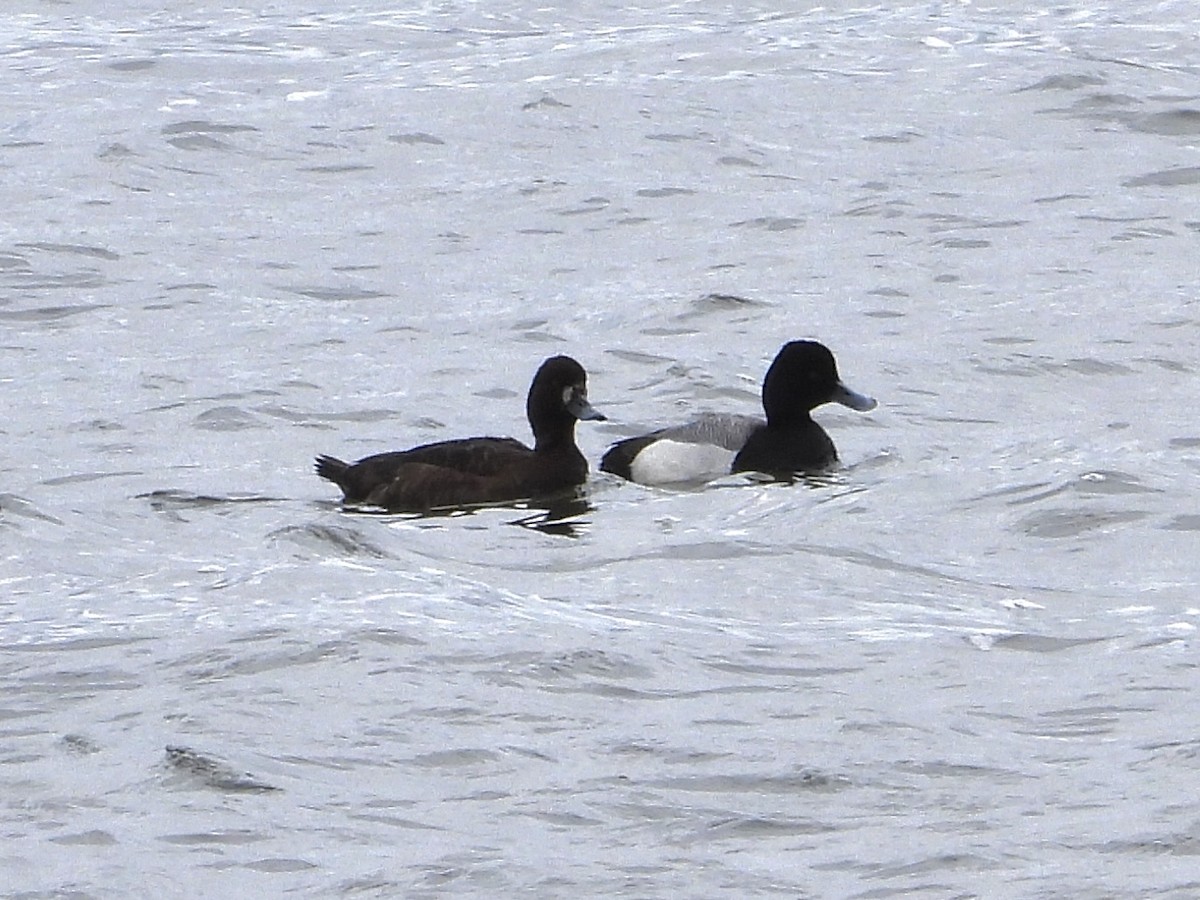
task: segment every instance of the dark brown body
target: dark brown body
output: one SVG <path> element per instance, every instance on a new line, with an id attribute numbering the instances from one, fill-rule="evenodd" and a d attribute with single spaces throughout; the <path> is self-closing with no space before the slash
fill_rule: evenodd
<path id="1" fill-rule="evenodd" d="M 532 448 L 512 438 L 476 437 L 436 443 L 370 456 L 351 464 L 325 454 L 316 458 L 316 474 L 339 485 L 346 503 L 375 505 L 391 511 L 415 511 L 505 502 L 554 494 L 584 484 L 588 471 L 586 459 L 575 444 L 574 429 L 577 419 L 604 419 L 586 401 L 586 373 L 576 361 L 562 356 L 546 360 L 535 375 L 527 402 L 527 415 L 536 440 Z"/>

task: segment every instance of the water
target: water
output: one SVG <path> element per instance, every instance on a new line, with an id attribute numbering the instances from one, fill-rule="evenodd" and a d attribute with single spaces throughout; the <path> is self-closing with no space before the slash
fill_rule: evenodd
<path id="1" fill-rule="evenodd" d="M 3 897 L 434 896 L 1190 897 L 1200 892 L 1196 660 L 1199 431 L 1194 423 L 1200 95 L 1190 4 L 891 4 L 886 8 L 574 4 L 570 11 L 508 3 L 181 9 L 82 1 L 13 9 L 2 27 L 0 382 L 7 402 L 0 459 L 0 757 Z M 594 476 L 582 507 L 498 509 L 431 518 L 346 515 L 309 468 L 318 451 L 350 457 L 446 437 L 524 432 L 522 396 L 539 361 L 561 351 L 581 359 L 608 424 L 581 424 L 579 441 L 592 462 L 616 438 L 702 410 L 755 412 L 761 374 L 784 340 L 813 336 L 832 346 L 848 383 L 882 400 L 873 414 L 820 410 L 847 465 L 831 477 L 792 487 L 729 479 L 699 491 L 657 491 Z"/>

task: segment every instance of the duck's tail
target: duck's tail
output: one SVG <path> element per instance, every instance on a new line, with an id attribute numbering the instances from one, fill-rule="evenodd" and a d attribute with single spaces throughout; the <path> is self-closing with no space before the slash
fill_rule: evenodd
<path id="1" fill-rule="evenodd" d="M 315 471 L 318 476 L 341 486 L 345 472 L 350 468 L 350 464 L 332 456 L 320 455 L 315 460 Z"/>
<path id="2" fill-rule="evenodd" d="M 635 457 L 658 437 L 657 433 L 622 440 L 614 444 L 606 451 L 601 460 L 600 465 L 601 471 L 611 473 L 628 480 L 633 480 L 632 464 Z"/>

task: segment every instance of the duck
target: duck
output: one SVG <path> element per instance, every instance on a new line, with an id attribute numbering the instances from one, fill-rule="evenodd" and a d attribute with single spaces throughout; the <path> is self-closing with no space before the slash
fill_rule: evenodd
<path id="1" fill-rule="evenodd" d="M 343 493 L 343 504 L 378 506 L 389 512 L 425 512 L 441 508 L 499 504 L 556 494 L 583 485 L 588 475 L 588 462 L 575 443 L 575 425 L 578 420 L 607 420 L 588 400 L 586 371 L 574 358 L 558 355 L 545 360 L 535 374 L 527 396 L 526 413 L 535 440 L 532 448 L 511 437 L 474 437 L 426 444 L 409 449 L 371 455 L 351 464 L 327 454 L 315 458 L 315 474 L 337 485 Z"/>
<path id="2" fill-rule="evenodd" d="M 765 417 L 709 412 L 689 422 L 621 440 L 610 447 L 601 458 L 600 470 L 647 486 L 703 482 L 732 473 L 755 472 L 782 479 L 828 469 L 838 462 L 836 447 L 826 431 L 810 416 L 813 408 L 834 401 L 862 413 L 876 408 L 877 400 L 848 388 L 840 379 L 832 351 L 816 340 L 795 340 L 784 344 L 767 370 L 761 387 Z"/>

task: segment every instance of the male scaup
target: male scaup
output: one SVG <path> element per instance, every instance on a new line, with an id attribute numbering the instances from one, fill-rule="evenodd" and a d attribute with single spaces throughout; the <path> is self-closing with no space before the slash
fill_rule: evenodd
<path id="1" fill-rule="evenodd" d="M 808 340 L 785 343 L 766 372 L 761 393 L 766 418 L 727 414 L 705 414 L 689 423 L 622 440 L 610 447 L 601 460 L 600 469 L 643 484 L 664 484 L 703 481 L 736 472 L 755 471 L 781 477 L 824 469 L 837 461 L 836 447 L 824 429 L 810 417 L 811 409 L 828 402 L 837 402 L 859 411 L 869 411 L 877 405 L 875 399 L 852 391 L 840 381 L 833 355 L 823 344 Z"/>
<path id="2" fill-rule="evenodd" d="M 353 464 L 325 455 L 316 458 L 316 474 L 340 486 L 346 503 L 363 503 L 394 511 L 424 511 L 437 508 L 506 502 L 547 495 L 580 485 L 586 480 L 588 464 L 575 443 L 574 431 L 576 420 L 603 420 L 607 418 L 588 404 L 585 370 L 571 357 L 557 356 L 545 360 L 532 381 L 526 404 L 527 416 L 535 438 L 533 449 L 512 438 L 477 437 L 429 444 L 406 450 L 371 455 Z"/>

